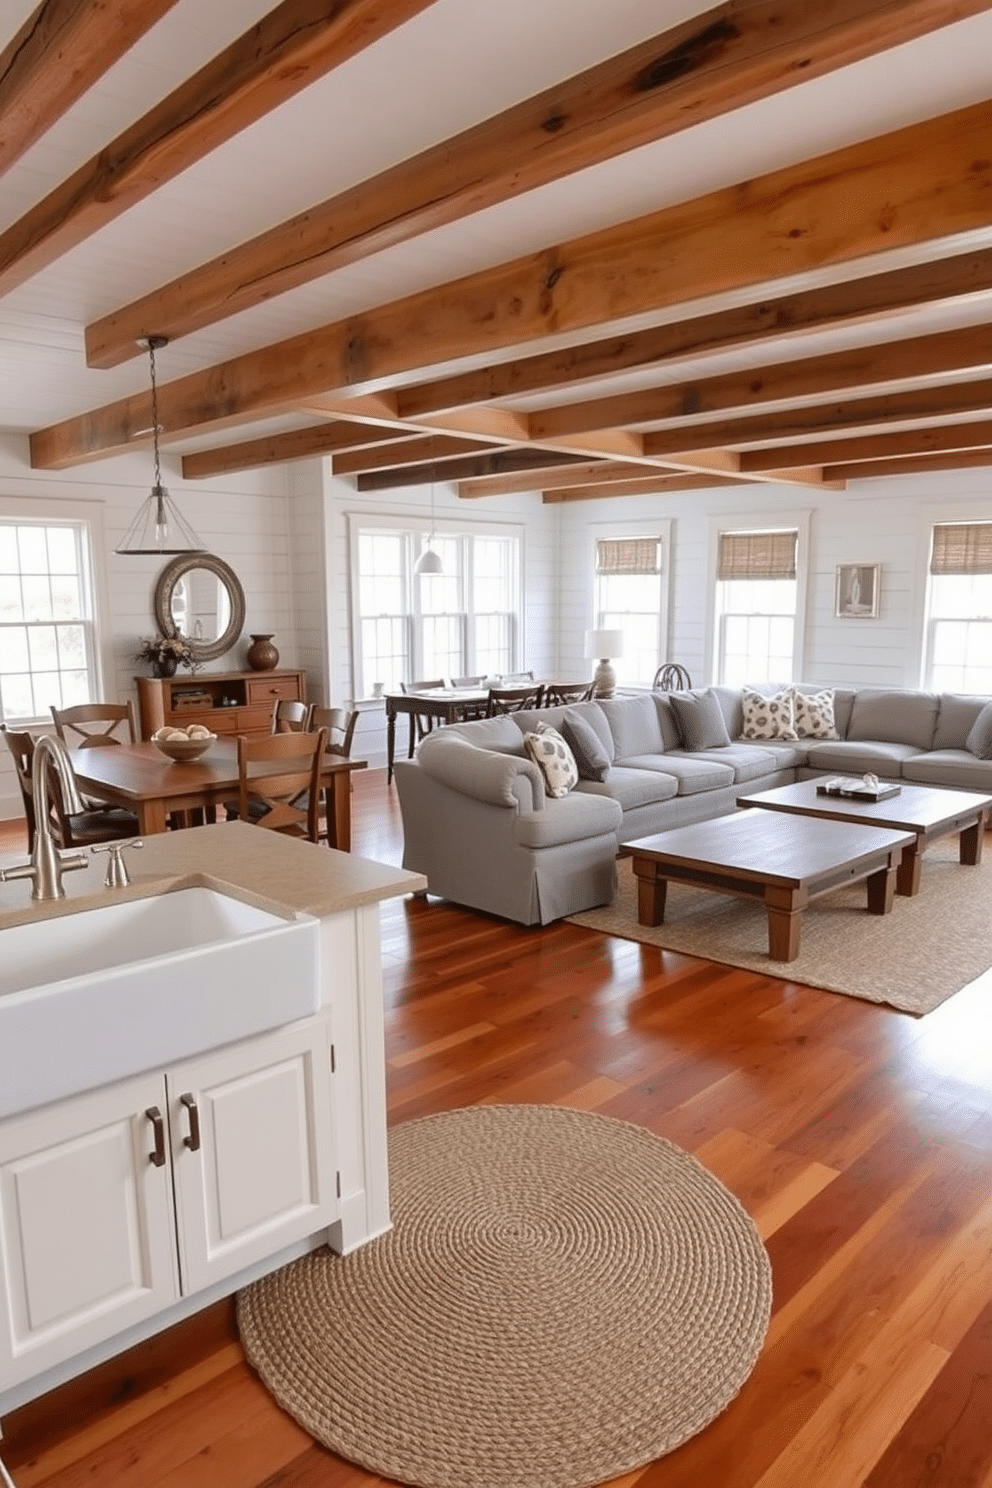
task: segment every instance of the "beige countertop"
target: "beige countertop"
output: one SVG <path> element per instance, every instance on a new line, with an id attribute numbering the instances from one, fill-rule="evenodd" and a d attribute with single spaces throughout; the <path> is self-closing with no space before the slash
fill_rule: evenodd
<path id="1" fill-rule="evenodd" d="M 425 876 L 235 821 L 148 836 L 141 849 L 127 848 L 124 855 L 132 883 L 125 889 L 107 889 L 103 886 L 108 856 L 97 854 L 86 869 L 64 873 L 65 900 L 32 902 L 29 879 L 0 883 L 0 929 L 29 920 L 55 916 L 77 908 L 91 908 L 120 899 L 139 898 L 190 883 L 208 880 L 320 918 L 427 888 Z M 4 866 L 23 859 L 5 859 Z"/>

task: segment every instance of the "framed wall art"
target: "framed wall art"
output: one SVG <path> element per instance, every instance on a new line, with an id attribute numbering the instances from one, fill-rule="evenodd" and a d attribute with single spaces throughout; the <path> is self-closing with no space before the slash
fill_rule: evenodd
<path id="1" fill-rule="evenodd" d="M 876 618 L 879 613 L 879 565 L 843 564 L 836 567 L 835 618 Z"/>

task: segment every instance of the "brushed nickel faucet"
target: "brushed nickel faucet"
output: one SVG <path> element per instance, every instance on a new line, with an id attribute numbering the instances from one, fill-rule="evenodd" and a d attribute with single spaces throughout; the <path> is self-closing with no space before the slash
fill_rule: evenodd
<path id="1" fill-rule="evenodd" d="M 75 782 L 63 746 L 48 735 L 42 735 L 35 742 L 32 764 L 32 788 L 35 823 L 35 838 L 30 862 L 0 870 L 0 882 L 28 878 L 32 880 L 31 900 L 49 900 L 65 898 L 62 876 L 63 872 L 88 867 L 90 860 L 84 852 L 61 856 L 51 835 L 49 788 L 47 766 L 49 761 L 56 772 L 65 798 L 71 798 L 75 791 Z"/>

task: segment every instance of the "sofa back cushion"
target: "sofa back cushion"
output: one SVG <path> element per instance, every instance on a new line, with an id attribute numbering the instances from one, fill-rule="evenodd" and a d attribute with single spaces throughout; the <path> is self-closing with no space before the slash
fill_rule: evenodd
<path id="1" fill-rule="evenodd" d="M 966 747 L 976 758 L 984 760 L 992 760 L 992 702 L 988 702 L 981 710 L 977 716 L 966 738 Z"/>
<path id="2" fill-rule="evenodd" d="M 683 748 L 691 753 L 718 747 L 727 747 L 731 742 L 717 696 L 712 689 L 700 692 L 674 693 L 670 695 L 671 704 L 678 722 Z"/>
<path id="3" fill-rule="evenodd" d="M 933 743 L 933 750 L 965 749 L 970 731 L 984 708 L 991 700 L 986 696 L 962 695 L 947 693 L 940 695 L 938 718 Z"/>
<path id="4" fill-rule="evenodd" d="M 499 715 L 493 718 L 449 725 L 444 731 L 456 737 L 461 737 L 477 747 L 520 755 L 524 754 L 522 731 L 515 724 L 513 715 Z"/>
<path id="5" fill-rule="evenodd" d="M 939 701 L 937 694 L 918 691 L 905 691 L 894 689 L 859 689 L 856 694 L 847 731 L 848 740 L 876 740 L 912 746 L 920 750 L 931 750 L 936 727 Z"/>
<path id="6" fill-rule="evenodd" d="M 665 744 L 654 698 L 651 693 L 599 701 L 597 706 L 602 710 L 611 731 L 615 760 L 635 755 L 664 753 Z"/>

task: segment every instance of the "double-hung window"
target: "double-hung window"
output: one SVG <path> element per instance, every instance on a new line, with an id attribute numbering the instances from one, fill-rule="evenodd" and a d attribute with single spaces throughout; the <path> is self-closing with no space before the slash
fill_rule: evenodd
<path id="1" fill-rule="evenodd" d="M 992 695 L 992 522 L 959 522 L 936 524 L 932 527 L 926 618 L 924 686 L 936 691 Z"/>
<path id="2" fill-rule="evenodd" d="M 10 520 L 0 516 L 0 716 L 7 723 L 18 725 L 50 720 L 50 706 L 61 707 L 92 700 L 98 694 L 93 592 L 88 531 L 86 522 Z"/>
<path id="3" fill-rule="evenodd" d="M 663 552 L 670 523 L 666 525 L 665 535 L 626 536 L 597 538 L 595 545 L 594 629 L 619 631 L 622 635 L 622 654 L 613 660 L 618 677 L 629 685 L 651 686 L 660 661 L 665 655 L 665 618 L 667 614 Z"/>
<path id="4" fill-rule="evenodd" d="M 356 697 L 370 697 L 377 682 L 389 689 L 413 680 L 501 674 L 517 670 L 521 663 L 521 540 L 518 532 L 451 523 L 446 531 L 431 534 L 430 545 L 441 561 L 440 572 L 415 573 L 415 564 L 428 536 L 416 523 L 355 516 L 351 520 L 355 579 L 353 675 Z"/>
<path id="5" fill-rule="evenodd" d="M 718 533 L 715 602 L 715 676 L 720 683 L 731 685 L 793 678 L 796 661 L 796 624 L 798 589 L 798 529 L 723 530 Z"/>

